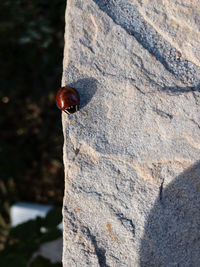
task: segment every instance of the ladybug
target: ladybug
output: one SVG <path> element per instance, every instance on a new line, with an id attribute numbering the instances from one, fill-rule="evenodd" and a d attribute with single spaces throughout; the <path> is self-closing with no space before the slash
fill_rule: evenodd
<path id="1" fill-rule="evenodd" d="M 56 101 L 58 108 L 67 113 L 67 114 L 71 114 L 77 111 L 78 111 L 79 101 L 79 96 L 77 91 L 73 88 L 68 86 L 63 86 L 65 87 L 61 87 L 57 93 L 56 97 Z"/>

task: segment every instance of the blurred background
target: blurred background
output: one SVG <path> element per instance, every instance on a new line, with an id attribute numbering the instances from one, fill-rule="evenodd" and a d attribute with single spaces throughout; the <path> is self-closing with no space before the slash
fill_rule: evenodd
<path id="1" fill-rule="evenodd" d="M 15 266 L 17 260 L 19 267 L 28 266 L 61 266 L 60 264 L 52 263 L 43 257 L 39 256 L 29 265 L 31 257 L 44 242 L 57 239 L 62 233 L 57 226 L 61 221 L 61 212 L 64 190 L 64 173 L 62 159 L 62 147 L 63 141 L 61 119 L 61 115 L 55 104 L 55 96 L 57 89 L 61 86 L 65 22 L 64 21 L 66 1 L 62 0 L 14 0 L 2 0 L 0 6 L 0 58 L 1 68 L 0 91 L 0 217 L 0 267 Z M 11 207 L 20 202 L 37 203 L 54 207 L 51 211 L 49 207 L 46 217 L 38 217 L 30 221 L 17 226 L 11 225 Z"/>

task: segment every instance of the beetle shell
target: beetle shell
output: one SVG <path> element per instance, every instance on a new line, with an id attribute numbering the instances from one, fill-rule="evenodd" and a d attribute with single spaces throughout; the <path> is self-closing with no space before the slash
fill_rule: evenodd
<path id="1" fill-rule="evenodd" d="M 64 111 L 68 114 L 70 114 L 75 112 L 78 110 L 79 100 L 79 96 L 77 91 L 73 88 L 68 86 L 63 86 L 65 87 L 61 87 L 57 93 L 56 97 L 56 101 L 58 108 Z"/>

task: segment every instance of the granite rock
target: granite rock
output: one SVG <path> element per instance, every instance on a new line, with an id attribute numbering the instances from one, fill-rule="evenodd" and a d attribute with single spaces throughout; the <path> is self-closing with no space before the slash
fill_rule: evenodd
<path id="1" fill-rule="evenodd" d="M 194 1 L 174 1 L 172 11 L 168 9 L 169 1 L 163 1 L 81 0 L 67 0 L 66 14 L 65 47 L 64 53 L 62 85 L 70 85 L 78 90 L 80 97 L 80 110 L 72 115 L 62 114 L 64 140 L 65 194 L 63 206 L 64 242 L 63 255 L 63 267 L 82 266 L 129 267 L 136 266 L 200 266 L 199 246 L 200 234 L 199 228 L 200 222 L 199 208 L 200 204 L 200 109 L 200 73 L 198 53 L 198 19 Z M 172 18 L 179 24 L 180 36 L 174 23 Z M 188 40 L 183 38 L 183 33 L 187 28 Z"/>

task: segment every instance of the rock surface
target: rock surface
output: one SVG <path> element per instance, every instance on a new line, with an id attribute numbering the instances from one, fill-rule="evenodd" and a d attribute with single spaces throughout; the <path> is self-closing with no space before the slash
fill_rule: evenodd
<path id="1" fill-rule="evenodd" d="M 199 47 L 199 18 L 196 14 L 197 10 L 196 1 L 175 1 L 169 11 L 170 1 L 86 0 L 67 0 L 63 80 L 62 85 L 70 85 L 78 90 L 80 97 L 80 111 L 70 116 L 63 113 L 62 118 L 64 138 L 65 192 L 63 211 L 64 235 L 63 267 L 86 266 L 124 267 L 141 266 L 200 266 L 200 233 L 199 229 L 200 221 L 200 152 L 200 75 L 198 51 Z"/>

